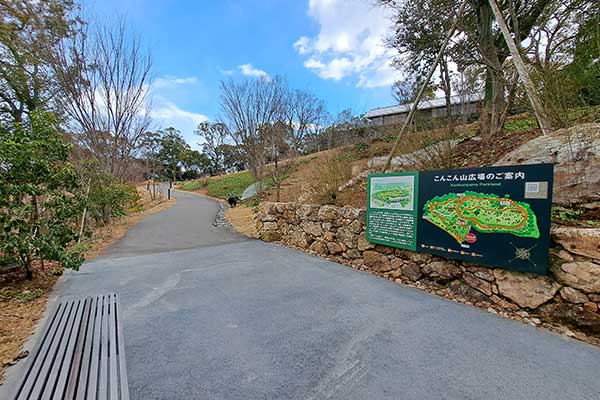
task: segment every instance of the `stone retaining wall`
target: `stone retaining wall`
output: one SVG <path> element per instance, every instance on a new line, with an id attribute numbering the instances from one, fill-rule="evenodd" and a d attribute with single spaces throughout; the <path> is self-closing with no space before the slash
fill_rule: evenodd
<path id="1" fill-rule="evenodd" d="M 257 230 L 262 240 L 281 242 L 331 259 L 359 270 L 368 271 L 399 283 L 421 288 L 439 295 L 477 306 L 510 318 L 520 319 L 533 325 L 541 325 L 568 335 L 600 344 L 600 229 L 588 228 L 553 227 L 552 234 L 555 243 L 551 251 L 551 275 L 545 277 L 480 266 L 438 257 L 370 243 L 366 240 L 365 223 L 365 210 L 348 207 L 323 206 L 294 203 L 263 203 L 257 218 Z"/>

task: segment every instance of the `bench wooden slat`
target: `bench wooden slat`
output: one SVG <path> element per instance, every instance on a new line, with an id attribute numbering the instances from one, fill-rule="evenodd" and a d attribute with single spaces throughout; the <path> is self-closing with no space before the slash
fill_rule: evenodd
<path id="1" fill-rule="evenodd" d="M 28 396 L 28 398 L 39 399 L 46 385 L 48 377 L 51 371 L 51 368 L 54 363 L 60 345 L 64 337 L 64 332 L 73 312 L 74 302 L 70 301 L 65 312 L 65 316 L 61 321 L 58 327 L 49 349 L 48 354 L 40 368 L 39 375 L 31 392 Z"/>
<path id="2" fill-rule="evenodd" d="M 109 341 L 109 349 L 108 353 L 109 359 L 109 398 L 118 398 L 119 394 L 117 381 L 118 383 L 117 352 L 116 342 L 117 332 L 116 309 L 115 310 L 116 300 L 115 296 L 109 295 L 109 308 L 108 317 L 109 325 L 108 323 L 109 335 L 108 337 Z"/>
<path id="3" fill-rule="evenodd" d="M 65 382 L 69 375 L 69 371 L 79 327 L 83 311 L 83 301 L 79 300 L 74 303 L 74 315 L 69 321 L 65 330 L 62 344 L 58 350 L 47 381 L 46 388 L 42 394 L 41 400 L 51 400 L 56 391 L 60 391 L 64 394 Z M 62 393 L 59 398 L 63 398 Z"/>
<path id="4" fill-rule="evenodd" d="M 99 299 L 100 298 L 96 297 L 91 301 L 89 319 L 87 331 L 85 337 L 85 341 L 82 358 L 81 368 L 77 382 L 77 391 L 74 399 L 85 400 L 91 371 L 91 363 L 92 351 L 97 313 L 97 307 Z"/>
<path id="5" fill-rule="evenodd" d="M 108 387 L 108 306 L 109 298 L 107 296 L 103 298 L 102 309 L 102 318 L 101 331 L 99 367 L 98 396 L 99 400 L 103 400 L 107 399 Z"/>
<path id="6" fill-rule="evenodd" d="M 40 368 L 48 354 L 48 350 L 58 327 L 67 309 L 67 304 L 59 304 L 52 314 L 51 314 L 45 327 L 41 339 L 36 345 L 28 361 L 28 365 L 26 368 L 26 373 L 18 390 L 15 396 L 16 399 L 26 399 L 31 391 L 33 384 L 35 384 Z"/>
<path id="7" fill-rule="evenodd" d="M 125 356 L 123 334 L 122 329 L 122 325 L 119 321 L 120 311 L 120 306 L 118 300 L 115 303 L 115 319 L 117 322 L 117 344 L 118 358 L 119 362 L 118 364 L 120 383 L 120 388 L 119 386 L 121 400 L 129 400 L 129 388 L 127 375 L 126 370 L 126 360 Z"/>
<path id="8" fill-rule="evenodd" d="M 63 398 L 68 399 L 73 399 L 75 396 L 78 381 L 81 374 L 87 374 L 87 369 L 84 360 L 86 354 L 84 350 L 89 341 L 87 338 L 88 327 L 90 322 L 90 313 L 93 302 L 92 298 L 86 298 L 84 304 L 83 314 L 76 340 L 77 345 L 75 349 L 70 368 L 74 378 L 68 380 L 66 389 L 63 395 L 65 397 L 58 397 L 60 393 L 56 392 L 54 398 L 59 399 Z"/>
<path id="9" fill-rule="evenodd" d="M 100 353 L 100 338 L 102 314 L 103 296 L 98 298 L 97 305 L 96 303 L 95 318 L 91 354 L 89 376 L 87 384 L 86 395 L 86 400 L 96 400 L 97 394 L 98 373 Z"/>
<path id="10" fill-rule="evenodd" d="M 112 294 L 92 298 L 74 299 L 61 301 L 50 314 L 40 340 L 36 345 L 27 363 L 25 374 L 14 398 L 15 400 L 28 399 L 45 400 L 54 399 L 81 400 L 85 399 L 102 400 L 129 400 L 129 392 L 125 365 L 121 324 L 119 320 L 117 295 Z"/>

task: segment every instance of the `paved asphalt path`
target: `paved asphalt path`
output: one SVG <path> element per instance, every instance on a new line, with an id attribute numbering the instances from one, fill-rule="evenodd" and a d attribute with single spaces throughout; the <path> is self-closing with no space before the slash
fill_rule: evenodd
<path id="1" fill-rule="evenodd" d="M 251 240 L 212 225 L 218 206 L 214 201 L 178 192 L 176 206 L 144 219 L 104 256 L 84 265 L 79 272 L 65 275 L 57 287 L 57 295 L 90 294 L 116 291 L 122 304 L 126 354 L 132 399 L 455 399 L 583 399 L 600 400 L 600 351 L 596 348 L 428 294 L 285 247 Z"/>

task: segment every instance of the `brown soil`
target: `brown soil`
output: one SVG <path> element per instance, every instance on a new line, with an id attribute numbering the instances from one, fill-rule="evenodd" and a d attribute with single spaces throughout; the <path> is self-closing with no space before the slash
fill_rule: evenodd
<path id="1" fill-rule="evenodd" d="M 517 132 L 508 132 L 502 131 L 490 136 L 484 137 L 479 140 L 468 140 L 457 145 L 455 149 L 455 163 L 456 167 L 478 167 L 491 166 L 504 156 L 523 144 L 543 134 L 538 128 Z"/>
<path id="2" fill-rule="evenodd" d="M 488 166 L 492 165 L 504 156 L 519 146 L 541 135 L 541 129 L 532 129 L 527 131 L 515 132 L 502 132 L 483 138 L 470 139 L 458 144 L 454 150 L 455 155 L 454 164 L 455 168 L 466 167 L 475 167 Z M 355 207 L 362 208 L 366 208 L 366 182 L 362 182 L 349 188 L 338 195 L 338 203 Z"/>
<path id="3" fill-rule="evenodd" d="M 46 308 L 48 296 L 58 277 L 51 272 L 56 269 L 60 271 L 56 263 L 46 261 L 43 268 L 39 263 L 34 266 L 35 271 L 32 280 L 25 280 L 22 274 L 15 274 L 2 284 L 0 291 L 0 384 L 3 380 L 6 368 L 27 354 L 21 354 L 21 347 L 33 331 L 37 323 L 42 317 Z"/>
<path id="4" fill-rule="evenodd" d="M 346 190 L 338 195 L 338 202 L 343 205 L 346 205 L 357 208 L 366 208 L 367 204 L 367 195 L 366 182 L 356 185 Z"/>
<path id="5" fill-rule="evenodd" d="M 298 158 L 296 162 L 297 164 L 290 176 L 282 182 L 279 195 L 279 201 L 284 202 L 289 202 L 298 201 L 298 198 L 307 191 L 306 182 L 312 177 L 315 164 L 318 160 L 327 157 L 330 151 L 321 152 Z M 277 194 L 274 188 L 270 188 L 267 192 L 264 197 L 266 201 L 277 201 Z"/>
<path id="6" fill-rule="evenodd" d="M 195 195 L 208 198 L 219 202 L 225 202 L 225 200 L 220 198 L 214 197 L 209 195 L 207 192 L 208 189 L 205 187 L 200 187 L 200 188 L 192 190 L 174 189 L 181 192 Z"/>
<path id="7" fill-rule="evenodd" d="M 4 381 L 5 369 L 27 355 L 21 352 L 22 347 L 33 331 L 45 312 L 49 295 L 60 274 L 62 274 L 62 267 L 55 262 L 45 261 L 43 266 L 38 262 L 33 265 L 33 280 L 26 280 L 20 271 L 0 276 L 0 384 Z M 175 199 L 168 201 L 161 199 L 152 201 L 147 193 L 142 187 L 137 187 L 140 192 L 142 211 L 117 220 L 111 225 L 94 230 L 94 239 L 88 243 L 89 249 L 84 256 L 86 260 L 92 259 L 100 254 L 109 246 L 121 238 L 126 232 L 144 217 L 163 210 L 175 204 Z"/>
<path id="8" fill-rule="evenodd" d="M 241 205 L 228 209 L 225 214 L 225 217 L 237 232 L 252 238 L 258 238 L 258 233 L 256 227 L 256 222 L 254 218 L 258 210 L 254 207 L 249 207 L 245 205 Z"/>

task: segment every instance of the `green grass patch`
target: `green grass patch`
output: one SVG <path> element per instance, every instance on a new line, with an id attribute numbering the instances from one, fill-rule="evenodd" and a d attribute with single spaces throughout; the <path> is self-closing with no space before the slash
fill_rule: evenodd
<path id="1" fill-rule="evenodd" d="M 518 118 L 507 120 L 504 124 L 504 130 L 508 132 L 514 132 L 530 130 L 538 127 L 537 120 L 533 117 L 526 117 L 524 118 Z"/>
<path id="2" fill-rule="evenodd" d="M 254 178 L 249 171 L 242 171 L 232 174 L 186 182 L 179 187 L 181 190 L 195 190 L 203 187 L 207 187 L 207 194 L 210 196 L 225 199 L 231 196 L 241 196 L 244 190 L 249 186 L 255 182 Z M 272 177 L 268 176 L 263 180 L 264 190 L 274 185 Z M 282 178 L 284 179 L 288 178 L 289 172 L 288 174 Z"/>
<path id="3" fill-rule="evenodd" d="M 191 181 L 186 183 L 181 186 L 181 189 L 186 190 L 194 190 L 207 186 L 207 182 L 203 180 L 202 181 L 196 180 L 198 181 Z"/>
<path id="4" fill-rule="evenodd" d="M 29 290 L 25 290 L 19 293 L 18 293 L 13 296 L 13 300 L 24 303 L 32 301 L 38 298 L 43 295 L 44 291 L 43 290 L 38 288 L 38 289 Z"/>
<path id="5" fill-rule="evenodd" d="M 208 181 L 207 190 L 208 195 L 219 198 L 226 199 L 230 196 L 234 195 L 241 196 L 245 189 L 254 182 L 254 178 L 249 171 L 243 171 L 237 173 L 223 176 L 219 178 L 213 178 Z"/>

